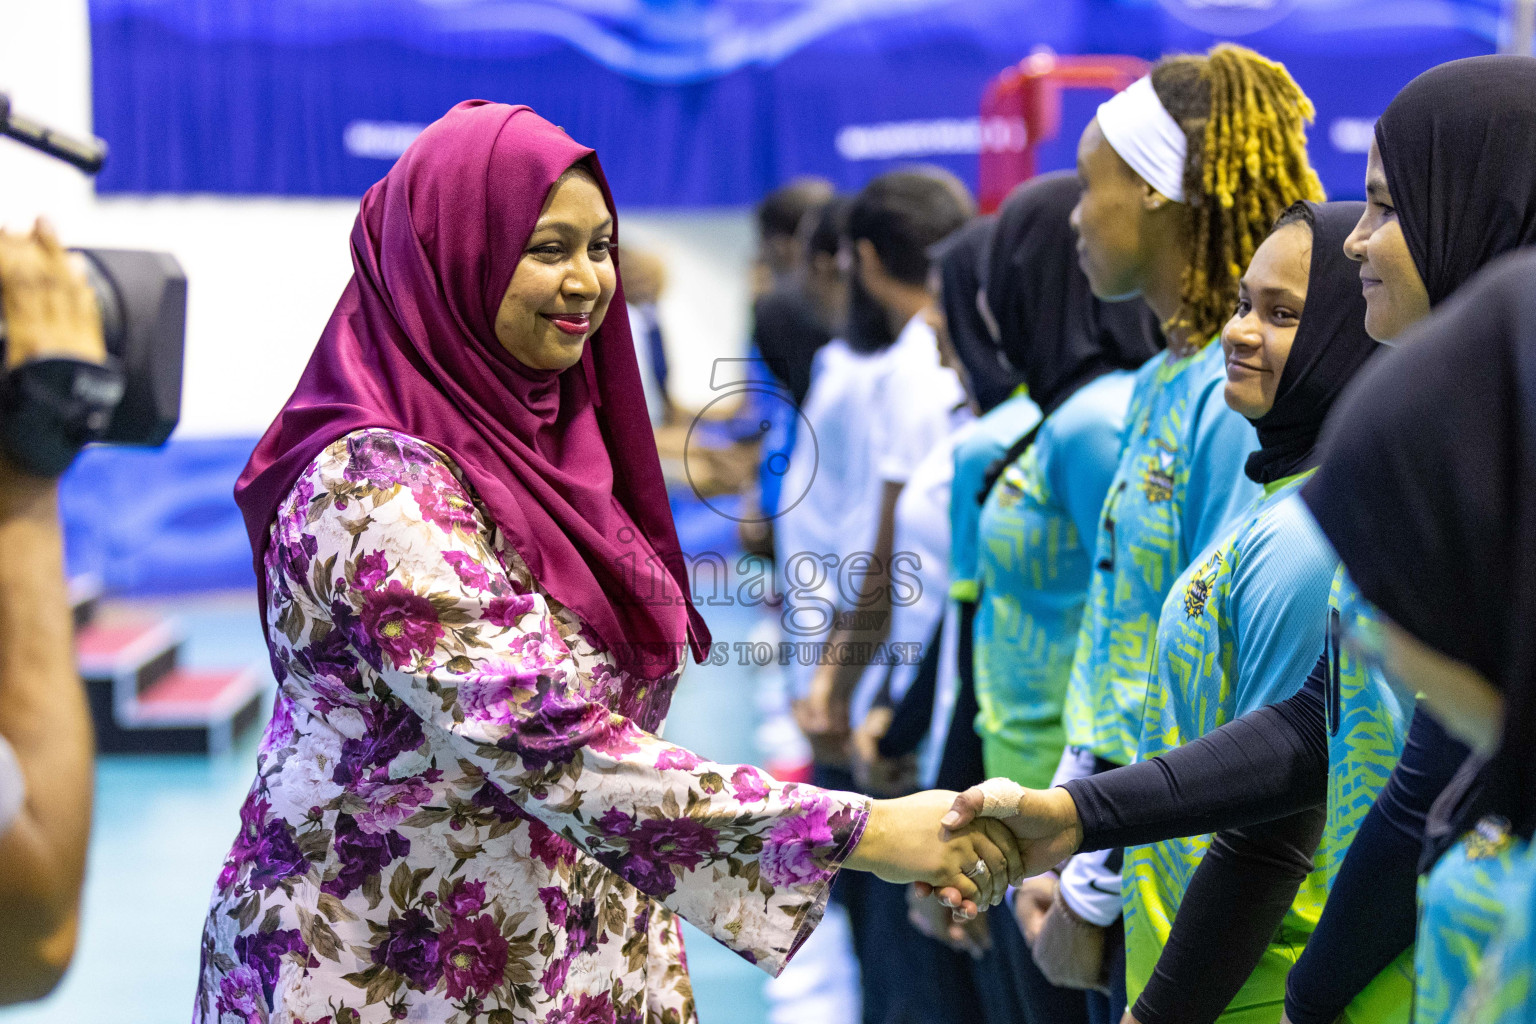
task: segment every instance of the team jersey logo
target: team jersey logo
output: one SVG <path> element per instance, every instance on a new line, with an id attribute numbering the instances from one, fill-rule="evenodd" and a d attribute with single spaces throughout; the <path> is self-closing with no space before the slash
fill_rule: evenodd
<path id="1" fill-rule="evenodd" d="M 1149 503 L 1156 503 L 1171 500 L 1175 484 L 1174 473 L 1175 464 L 1174 451 L 1161 441 L 1153 442 L 1164 450 L 1156 452 L 1149 460 L 1143 479 L 1143 489 Z"/>
<path id="2" fill-rule="evenodd" d="M 1465 855 L 1468 862 L 1496 858 L 1512 845 L 1511 826 L 1508 820 L 1500 816 L 1491 815 L 1482 818 L 1472 830 L 1464 836 Z"/>
<path id="3" fill-rule="evenodd" d="M 1184 607 L 1187 617 L 1193 619 L 1203 615 L 1208 603 L 1211 592 L 1220 569 L 1226 565 L 1223 553 L 1217 552 L 1204 568 L 1192 578 L 1186 588 L 1184 599 Z"/>

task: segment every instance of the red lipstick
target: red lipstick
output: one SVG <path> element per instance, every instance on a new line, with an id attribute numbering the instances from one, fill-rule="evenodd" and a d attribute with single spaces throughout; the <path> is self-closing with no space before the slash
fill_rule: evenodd
<path id="1" fill-rule="evenodd" d="M 561 331 L 570 335 L 585 335 L 590 329 L 590 313 L 578 313 L 576 314 L 542 314 L 547 318 Z"/>

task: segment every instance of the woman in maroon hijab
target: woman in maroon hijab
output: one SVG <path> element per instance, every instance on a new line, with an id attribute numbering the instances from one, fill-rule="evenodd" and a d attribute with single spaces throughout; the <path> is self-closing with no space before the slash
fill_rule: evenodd
<path id="1" fill-rule="evenodd" d="M 885 802 L 776 781 L 752 767 L 714 764 L 658 738 L 685 653 L 703 656 L 710 637 L 692 599 L 659 468 L 626 319 L 613 251 L 617 232 L 612 203 L 595 156 L 527 108 L 468 101 L 431 126 L 363 200 L 351 239 L 355 272 L 292 397 L 259 444 L 235 491 L 250 530 L 279 697 L 204 930 L 197 1022 L 377 1024 L 386 1021 L 680 1022 L 694 1018 L 677 916 L 687 919 L 752 962 L 777 974 L 818 921 L 840 866 L 959 887 L 977 902 L 997 902 L 1019 862 L 1001 829 L 940 841 L 938 821 L 953 797 L 939 792 Z"/>

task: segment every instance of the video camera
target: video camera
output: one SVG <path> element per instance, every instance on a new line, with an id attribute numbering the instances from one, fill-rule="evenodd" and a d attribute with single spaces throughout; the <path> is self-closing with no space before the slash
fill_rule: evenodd
<path id="1" fill-rule="evenodd" d="M 85 444 L 94 442 L 155 447 L 165 442 L 179 420 L 184 350 L 187 278 L 176 259 L 168 253 L 109 249 L 79 249 L 100 311 L 108 358 L 105 366 L 69 358 L 43 358 L 5 369 L 5 322 L 0 315 L 0 450 L 17 466 L 36 475 L 53 476 L 63 471 Z M 99 171 L 107 155 L 104 142 L 76 139 L 13 113 L 8 96 L 0 92 L 0 133 L 69 163 L 90 175 Z"/>

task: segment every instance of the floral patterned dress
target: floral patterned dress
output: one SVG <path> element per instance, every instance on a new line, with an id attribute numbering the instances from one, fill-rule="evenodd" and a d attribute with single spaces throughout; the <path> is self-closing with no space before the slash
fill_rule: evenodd
<path id="1" fill-rule="evenodd" d="M 540 589 L 441 453 L 416 439 L 374 428 L 349 434 L 318 457 L 281 506 L 265 564 L 271 649 L 280 690 L 233 846 L 218 879 L 205 929 L 194 1019 L 199 1024 L 379 1024 L 390 1021 L 580 1024 L 684 1024 L 695 1019 L 678 916 L 773 974 L 779 972 L 821 918 L 834 874 L 862 834 L 869 807 L 866 798 L 778 782 L 750 767 L 713 764 L 658 738 L 677 677 L 650 683 L 624 673 L 574 616 Z"/>

